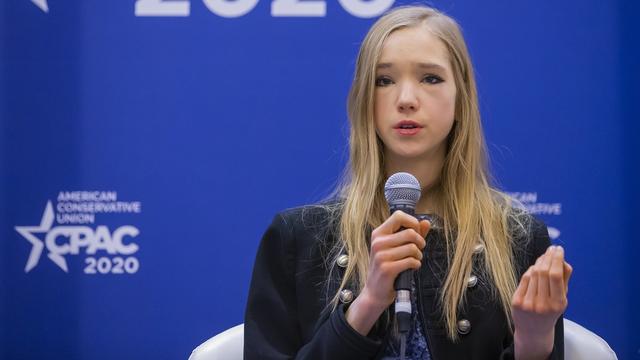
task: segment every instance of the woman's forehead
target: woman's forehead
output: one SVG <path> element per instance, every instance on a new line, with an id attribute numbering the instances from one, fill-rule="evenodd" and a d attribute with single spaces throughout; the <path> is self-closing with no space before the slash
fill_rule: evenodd
<path id="1" fill-rule="evenodd" d="M 378 63 L 378 68 L 390 68 L 408 65 L 415 67 L 436 67 L 449 68 L 449 55 L 447 49 L 442 41 L 430 31 L 422 26 L 417 27 L 409 27 L 400 29 L 393 32 L 389 35 L 383 44 L 382 51 Z"/>

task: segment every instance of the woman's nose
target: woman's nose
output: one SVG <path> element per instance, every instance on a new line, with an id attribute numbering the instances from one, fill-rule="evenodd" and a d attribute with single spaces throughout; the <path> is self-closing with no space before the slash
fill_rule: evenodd
<path id="1" fill-rule="evenodd" d="M 398 95 L 397 105 L 400 112 L 413 112 L 417 110 L 419 106 L 419 102 L 417 96 L 415 86 L 408 82 L 404 82 L 400 87 L 400 91 Z"/>

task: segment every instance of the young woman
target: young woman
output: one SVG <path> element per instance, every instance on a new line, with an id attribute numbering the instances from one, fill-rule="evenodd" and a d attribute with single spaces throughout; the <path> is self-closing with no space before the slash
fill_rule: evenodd
<path id="1" fill-rule="evenodd" d="M 277 215 L 264 235 L 256 259 L 246 311 L 244 355 L 246 359 L 347 359 L 400 358 L 397 334 L 391 310 L 395 297 L 394 280 L 403 270 L 414 269 L 412 326 L 404 356 L 408 359 L 563 359 L 563 338 L 562 315 L 567 305 L 567 285 L 572 269 L 564 260 L 563 248 L 550 246 L 545 225 L 516 207 L 508 197 L 491 186 L 486 164 L 486 155 L 472 65 L 460 29 L 454 20 L 430 7 L 399 7 L 376 21 L 361 46 L 348 102 L 350 125 L 350 158 L 346 179 L 331 200 L 319 205 L 289 210 Z M 402 171 L 412 173 L 422 185 L 422 195 L 416 207 L 417 218 L 398 211 L 390 215 L 382 190 L 389 175 Z"/>

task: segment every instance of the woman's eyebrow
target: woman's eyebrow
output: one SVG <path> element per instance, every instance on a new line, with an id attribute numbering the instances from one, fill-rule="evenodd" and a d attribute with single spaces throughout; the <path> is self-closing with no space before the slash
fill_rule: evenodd
<path id="1" fill-rule="evenodd" d="M 445 71 L 445 68 L 443 66 L 436 63 L 426 62 L 428 63 L 422 62 L 418 62 L 413 64 L 420 69 L 433 70 Z M 383 62 L 385 63 L 378 63 L 376 67 L 376 69 L 380 70 L 381 69 L 386 69 L 393 68 L 393 63 L 387 62 Z"/>
<path id="2" fill-rule="evenodd" d="M 445 67 L 436 63 L 417 63 L 417 66 L 424 69 L 430 69 L 442 71 L 445 71 Z"/>

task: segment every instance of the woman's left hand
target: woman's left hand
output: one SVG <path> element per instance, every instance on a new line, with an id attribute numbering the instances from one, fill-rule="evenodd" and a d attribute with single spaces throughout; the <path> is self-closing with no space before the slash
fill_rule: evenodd
<path id="1" fill-rule="evenodd" d="M 514 334 L 515 354 L 515 359 L 546 359 L 553 349 L 555 324 L 558 319 L 565 310 L 568 303 L 567 298 L 568 284 L 572 271 L 572 267 L 564 261 L 564 249 L 559 246 L 550 246 L 524 274 L 513 296 L 511 305 L 515 330 Z"/>

